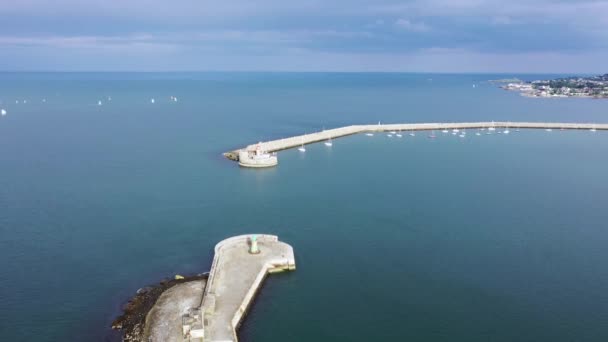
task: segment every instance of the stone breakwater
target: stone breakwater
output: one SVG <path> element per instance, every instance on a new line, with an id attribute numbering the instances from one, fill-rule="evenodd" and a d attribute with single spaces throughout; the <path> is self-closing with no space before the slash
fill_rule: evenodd
<path id="1" fill-rule="evenodd" d="M 608 124 L 588 123 L 533 122 L 464 122 L 462 123 L 420 123 L 398 124 L 354 125 L 307 134 L 252 144 L 237 150 L 224 153 L 223 155 L 230 160 L 238 161 L 239 151 L 243 150 L 250 151 L 254 151 L 258 147 L 265 152 L 275 152 L 314 143 L 356 134 L 367 133 L 398 131 L 424 131 L 450 129 L 476 129 L 494 127 L 494 128 L 533 129 L 601 130 L 608 130 Z"/>
<path id="2" fill-rule="evenodd" d="M 291 246 L 278 240 L 278 236 L 259 234 L 238 236 L 226 239 L 216 245 L 214 259 L 209 273 L 186 278 L 179 276 L 174 279 L 163 281 L 158 285 L 141 288 L 136 294 L 124 307 L 124 313 L 113 322 L 112 327 L 123 332 L 123 341 L 136 342 L 181 342 L 185 341 L 226 342 L 237 342 L 236 331 L 264 280 L 268 274 L 286 271 L 295 270 L 295 257 Z"/>
<path id="3" fill-rule="evenodd" d="M 166 279 L 157 284 L 144 287 L 138 290 L 133 298 L 132 298 L 122 307 L 123 313 L 114 320 L 111 327 L 116 330 L 120 330 L 122 334 L 122 340 L 126 342 L 147 342 L 148 340 L 145 336 L 146 328 L 149 328 L 148 315 L 160 297 L 168 290 L 178 285 L 193 282 L 205 282 L 209 275 L 202 275 L 189 276 L 182 279 Z"/>

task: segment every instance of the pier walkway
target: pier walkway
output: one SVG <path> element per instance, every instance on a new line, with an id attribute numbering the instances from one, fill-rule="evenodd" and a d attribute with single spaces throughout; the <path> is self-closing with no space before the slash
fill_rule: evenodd
<path id="1" fill-rule="evenodd" d="M 206 288 L 202 300 L 201 311 L 203 324 L 200 331 L 191 331 L 191 337 L 202 337 L 203 342 L 237 342 L 236 330 L 254 297 L 267 274 L 295 269 L 295 259 L 292 247 L 285 243 L 279 241 L 277 236 L 271 235 L 256 235 L 256 239 L 259 253 L 255 254 L 250 253 L 252 235 L 242 235 L 223 240 L 215 246 L 215 254 Z"/>
<path id="2" fill-rule="evenodd" d="M 223 155 L 232 160 L 238 160 L 238 151 L 243 150 L 254 151 L 259 145 L 264 152 L 274 152 L 304 145 L 355 134 L 364 133 L 384 132 L 395 131 L 410 131 L 454 129 L 475 129 L 493 127 L 497 128 L 530 129 L 556 129 L 579 130 L 608 130 L 608 124 L 584 123 L 512 122 L 472 122 L 468 123 L 421 123 L 399 124 L 355 125 L 354 125 L 297 136 L 291 137 L 249 145 L 238 150 L 227 152 Z"/>

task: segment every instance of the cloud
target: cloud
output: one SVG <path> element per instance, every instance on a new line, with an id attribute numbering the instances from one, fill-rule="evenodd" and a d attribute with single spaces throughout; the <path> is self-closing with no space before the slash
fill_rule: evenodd
<path id="1" fill-rule="evenodd" d="M 412 32 L 426 32 L 430 31 L 430 27 L 428 27 L 425 23 L 421 22 L 413 22 L 407 19 L 402 18 L 395 20 L 395 26 L 400 29 Z"/>
<path id="2" fill-rule="evenodd" d="M 603 55 L 608 48 L 608 0 L 509 0 L 312 0 L 308 1 L 260 0 L 253 2 L 246 0 L 181 0 L 177 2 L 162 0 L 53 0 L 21 0 L 17 1 L 0 1 L 0 65 L 44 70 L 51 62 L 47 55 L 58 61 L 80 55 L 79 63 L 94 68 L 124 67 L 144 60 L 159 68 L 172 68 L 174 58 L 154 59 L 153 54 L 174 54 L 184 61 L 183 65 L 196 66 L 196 60 L 220 69 L 222 61 L 226 61 L 226 67 L 238 67 L 258 69 L 274 57 L 295 58 L 294 67 L 305 68 L 308 58 L 343 58 L 353 68 L 364 66 L 350 58 L 362 58 L 366 61 L 389 61 L 401 65 L 387 56 L 397 56 L 409 60 L 427 57 L 439 64 L 443 63 L 442 56 L 474 56 L 504 61 L 503 56 L 517 56 L 537 61 L 538 56 L 557 56 L 571 62 L 573 53 Z M 454 65 L 455 69 L 466 67 L 464 63 Z"/>

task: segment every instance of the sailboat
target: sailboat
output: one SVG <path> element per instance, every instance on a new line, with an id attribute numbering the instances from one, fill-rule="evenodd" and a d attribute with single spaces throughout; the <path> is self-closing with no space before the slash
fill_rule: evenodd
<path id="1" fill-rule="evenodd" d="M 397 137 L 401 138 L 402 136 L 400 129 L 396 134 Z"/>
<path id="2" fill-rule="evenodd" d="M 505 134 L 509 134 L 510 132 L 508 126 L 507 126 L 503 132 Z"/>
<path id="3" fill-rule="evenodd" d="M 432 130 L 430 135 L 428 137 L 432 139 L 436 138 L 436 136 L 434 130 Z"/>
<path id="4" fill-rule="evenodd" d="M 301 145 L 298 149 L 298 151 L 302 152 L 306 152 L 306 148 L 304 146 L 303 137 L 302 140 Z"/>
<path id="5" fill-rule="evenodd" d="M 589 130 L 592 132 L 596 132 L 596 130 L 595 125 Z"/>
<path id="6" fill-rule="evenodd" d="M 474 135 L 479 136 L 482 134 L 479 132 L 480 131 L 476 132 L 476 134 Z"/>
<path id="7" fill-rule="evenodd" d="M 366 137 L 367 136 L 371 137 L 374 136 L 374 134 L 370 132 L 366 133 Z"/>
<path id="8" fill-rule="evenodd" d="M 412 131 L 408 134 L 413 137 L 415 136 L 415 133 Z"/>
<path id="9" fill-rule="evenodd" d="M 97 104 L 99 106 L 103 105 L 102 104 L 102 102 L 100 99 Z"/>
<path id="10" fill-rule="evenodd" d="M 442 133 L 447 133 L 450 131 L 446 128 L 445 127 L 442 131 Z"/>
<path id="11" fill-rule="evenodd" d="M 0 112 L 1 117 L 2 116 L 5 116 L 7 113 L 8 112 L 4 109 L 3 108 Z"/>
<path id="12" fill-rule="evenodd" d="M 325 146 L 331 147 L 333 145 L 331 137 L 329 137 L 329 138 L 325 143 L 324 142 Z"/>
<path id="13" fill-rule="evenodd" d="M 155 99 L 153 98 L 149 101 L 153 104 L 155 103 Z"/>
<path id="14" fill-rule="evenodd" d="M 551 128 L 547 128 L 546 130 L 547 132 L 551 132 L 553 130 Z"/>
<path id="15" fill-rule="evenodd" d="M 493 120 L 492 123 L 490 127 L 488 127 L 489 132 L 490 131 L 494 131 L 496 130 L 494 126 L 495 126 L 495 124 Z"/>

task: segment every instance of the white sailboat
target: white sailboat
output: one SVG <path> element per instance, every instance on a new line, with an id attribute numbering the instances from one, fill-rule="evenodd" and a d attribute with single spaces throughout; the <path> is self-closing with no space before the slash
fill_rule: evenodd
<path id="1" fill-rule="evenodd" d="M 415 133 L 412 131 L 408 134 L 413 137 L 415 136 Z"/>
<path id="2" fill-rule="evenodd" d="M 331 136 L 324 144 L 329 147 L 333 146 L 333 145 L 332 141 Z"/>
<path id="3" fill-rule="evenodd" d="M 488 127 L 489 132 L 490 131 L 494 131 L 496 130 L 494 121 L 492 121 L 492 123 L 490 127 Z"/>
<path id="4" fill-rule="evenodd" d="M 401 138 L 402 136 L 400 129 L 396 134 L 397 137 Z"/>
<path id="5" fill-rule="evenodd" d="M 155 99 L 153 98 L 149 101 L 153 104 L 155 103 Z"/>
<path id="6" fill-rule="evenodd" d="M 374 136 L 374 134 L 370 132 L 366 133 L 366 137 L 367 136 L 371 137 Z"/>
<path id="7" fill-rule="evenodd" d="M 510 132 L 508 126 L 507 126 L 503 132 L 503 134 L 509 134 Z"/>
<path id="8" fill-rule="evenodd" d="M 596 130 L 595 125 L 589 130 L 592 132 L 596 132 Z"/>
<path id="9" fill-rule="evenodd" d="M 100 99 L 97 104 L 98 106 L 102 106 L 102 102 Z"/>
<path id="10" fill-rule="evenodd" d="M 7 115 L 7 111 L 5 109 L 1 109 L 0 111 L 0 115 L 3 116 Z"/>
<path id="11" fill-rule="evenodd" d="M 302 152 L 306 152 L 306 149 L 304 145 L 304 141 L 302 137 L 301 141 L 301 145 L 298 149 L 298 151 Z"/>

